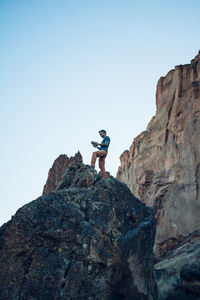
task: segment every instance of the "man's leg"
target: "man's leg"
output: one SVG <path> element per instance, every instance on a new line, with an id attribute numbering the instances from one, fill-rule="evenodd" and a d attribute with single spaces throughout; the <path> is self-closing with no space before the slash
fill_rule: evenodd
<path id="1" fill-rule="evenodd" d="M 104 178 L 106 177 L 105 166 L 105 160 L 106 156 L 102 157 L 99 157 L 99 167 L 101 171 L 101 175 L 103 179 Z"/>
<path id="2" fill-rule="evenodd" d="M 97 157 L 106 157 L 107 153 L 107 152 L 103 150 L 101 150 L 93 152 L 91 162 L 91 166 L 95 167 L 95 165 Z"/>
<path id="3" fill-rule="evenodd" d="M 97 152 L 99 151 L 95 151 L 94 153 L 93 151 L 91 162 L 91 166 L 95 167 L 95 165 L 97 157 Z"/>

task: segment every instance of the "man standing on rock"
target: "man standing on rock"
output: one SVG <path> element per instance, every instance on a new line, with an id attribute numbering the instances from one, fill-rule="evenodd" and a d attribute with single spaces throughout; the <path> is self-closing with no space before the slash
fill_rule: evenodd
<path id="1" fill-rule="evenodd" d="M 101 173 L 102 178 L 104 178 L 106 177 L 105 166 L 105 159 L 107 155 L 108 151 L 108 149 L 110 142 L 110 138 L 106 135 L 106 131 L 104 130 L 100 130 L 99 133 L 100 135 L 103 139 L 100 145 L 98 142 L 93 142 L 92 140 L 92 145 L 100 150 L 98 151 L 93 152 L 91 163 L 91 166 L 94 167 L 95 167 L 95 165 L 97 157 L 99 157 L 99 167 L 101 171 L 100 173 Z M 101 147 L 98 147 L 99 146 Z"/>

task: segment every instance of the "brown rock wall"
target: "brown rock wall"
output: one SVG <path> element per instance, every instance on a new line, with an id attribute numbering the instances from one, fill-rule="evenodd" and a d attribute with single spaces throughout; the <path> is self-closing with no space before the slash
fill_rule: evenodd
<path id="1" fill-rule="evenodd" d="M 154 207 L 157 220 L 157 228 L 156 243 L 158 244 L 181 235 L 186 236 L 200 228 L 200 119 L 200 52 L 190 64 L 177 66 L 166 75 L 166 77 L 161 77 L 157 84 L 156 101 L 156 114 L 148 125 L 147 130 L 135 138 L 128 152 L 127 149 L 121 156 L 121 165 L 118 170 L 117 179 L 126 183 L 136 197 L 140 199 L 148 205 Z"/>
<path id="2" fill-rule="evenodd" d="M 43 195 L 47 194 L 52 191 L 56 190 L 57 187 L 67 167 L 70 167 L 82 162 L 82 156 L 80 152 L 77 152 L 74 157 L 70 157 L 70 158 L 66 155 L 65 154 L 61 154 L 54 162 L 48 173 L 48 177 L 45 185 L 43 189 Z"/>

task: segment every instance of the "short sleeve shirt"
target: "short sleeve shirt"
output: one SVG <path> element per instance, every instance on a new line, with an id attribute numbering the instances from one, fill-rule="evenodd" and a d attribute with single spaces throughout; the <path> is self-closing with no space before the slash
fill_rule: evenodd
<path id="1" fill-rule="evenodd" d="M 106 150 L 104 151 L 108 152 L 108 148 L 110 143 L 110 139 L 107 135 L 102 141 L 101 145 L 102 144 L 105 144 L 103 143 L 107 142 L 107 146 L 101 146 L 100 149 L 101 150 Z"/>

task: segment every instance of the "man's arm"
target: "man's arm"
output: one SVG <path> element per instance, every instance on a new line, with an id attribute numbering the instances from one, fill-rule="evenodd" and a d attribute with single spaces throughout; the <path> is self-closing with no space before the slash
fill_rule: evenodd
<path id="1" fill-rule="evenodd" d="M 108 141 L 104 141 L 106 142 L 99 144 L 101 143 L 98 143 L 96 144 L 102 147 L 104 147 L 108 146 Z"/>

